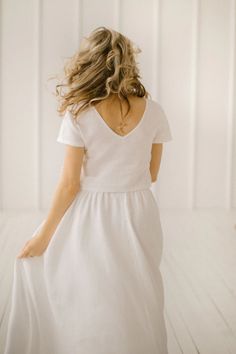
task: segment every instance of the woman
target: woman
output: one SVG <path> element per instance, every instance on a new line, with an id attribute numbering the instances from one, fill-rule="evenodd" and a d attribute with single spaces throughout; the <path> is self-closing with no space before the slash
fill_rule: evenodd
<path id="1" fill-rule="evenodd" d="M 111 29 L 99 26 L 83 42 L 79 52 L 74 55 L 65 67 L 65 82 L 57 85 L 56 91 L 61 103 L 58 112 L 64 114 L 57 141 L 66 145 L 64 164 L 51 206 L 47 216 L 21 250 L 15 262 L 12 301 L 8 327 L 5 354 L 145 354 L 166 354 L 168 350 L 163 310 L 164 305 L 162 277 L 159 269 L 163 246 L 162 233 L 158 206 L 150 189 L 151 184 L 156 181 L 162 154 L 162 143 L 172 139 L 168 121 L 159 103 L 151 99 L 141 82 L 134 54 L 140 52 L 127 37 Z"/>

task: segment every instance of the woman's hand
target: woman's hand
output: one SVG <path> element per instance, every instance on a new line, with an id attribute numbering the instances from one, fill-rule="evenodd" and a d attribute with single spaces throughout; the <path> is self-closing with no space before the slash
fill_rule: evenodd
<path id="1" fill-rule="evenodd" d="M 50 239 L 46 237 L 39 233 L 26 242 L 24 246 L 18 255 L 17 258 L 31 257 L 36 256 L 40 256 L 43 254 L 47 247 L 50 241 Z"/>

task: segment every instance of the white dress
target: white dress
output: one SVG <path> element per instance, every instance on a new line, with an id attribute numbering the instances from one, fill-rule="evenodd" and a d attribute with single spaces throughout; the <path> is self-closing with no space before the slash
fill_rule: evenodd
<path id="1" fill-rule="evenodd" d="M 146 108 L 141 120 L 131 132 L 125 136 L 120 136 L 111 129 L 93 106 L 81 114 L 75 123 L 68 111 L 63 118 L 57 141 L 66 144 L 85 147 L 85 152 L 81 176 L 81 187 L 76 197 L 62 218 L 45 252 L 39 257 L 15 259 L 11 307 L 6 341 L 5 354 L 167 354 L 167 340 L 164 316 L 164 293 L 162 277 L 159 269 L 163 246 L 163 238 L 158 206 L 151 190 L 151 178 L 149 170 L 152 143 L 159 143 L 172 140 L 170 128 L 165 114 L 159 103 L 149 98 L 146 101 Z M 34 232 L 32 238 L 43 224 L 44 219 Z"/>

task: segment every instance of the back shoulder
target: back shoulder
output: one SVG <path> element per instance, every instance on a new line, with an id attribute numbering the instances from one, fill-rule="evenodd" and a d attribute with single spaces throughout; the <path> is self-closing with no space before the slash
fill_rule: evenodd
<path id="1" fill-rule="evenodd" d="M 149 105 L 152 107 L 153 111 L 159 112 L 163 111 L 163 109 L 159 101 L 153 99 L 149 99 Z"/>
<path id="2" fill-rule="evenodd" d="M 159 101 L 151 99 L 149 103 L 149 105 L 151 108 L 151 113 L 153 117 L 154 121 L 160 121 L 167 120 L 166 112 L 165 111 Z"/>
<path id="3" fill-rule="evenodd" d="M 92 106 L 88 106 L 82 111 L 78 112 L 76 116 L 74 117 L 75 119 L 75 123 L 79 125 L 81 124 L 79 123 L 84 123 L 84 122 L 89 120 L 90 116 L 91 118 L 93 114 L 93 110 Z"/>

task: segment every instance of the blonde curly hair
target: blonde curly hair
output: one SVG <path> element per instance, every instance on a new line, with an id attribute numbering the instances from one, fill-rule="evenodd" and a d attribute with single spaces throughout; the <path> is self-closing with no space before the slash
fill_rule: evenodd
<path id="1" fill-rule="evenodd" d="M 80 48 L 70 59 L 64 66 L 64 76 L 62 82 L 56 85 L 56 95 L 59 99 L 60 106 L 57 110 L 60 114 L 64 114 L 66 110 L 69 110 L 75 118 L 83 111 L 92 105 L 97 101 L 101 101 L 111 96 L 115 95 L 119 97 L 119 101 L 125 100 L 128 104 L 128 115 L 130 108 L 129 96 L 148 97 L 150 95 L 140 81 L 139 70 L 134 56 L 142 51 L 130 39 L 118 32 L 112 29 L 101 26 L 91 32 L 89 36 L 83 38 Z M 62 91 L 65 87 L 65 92 Z"/>

